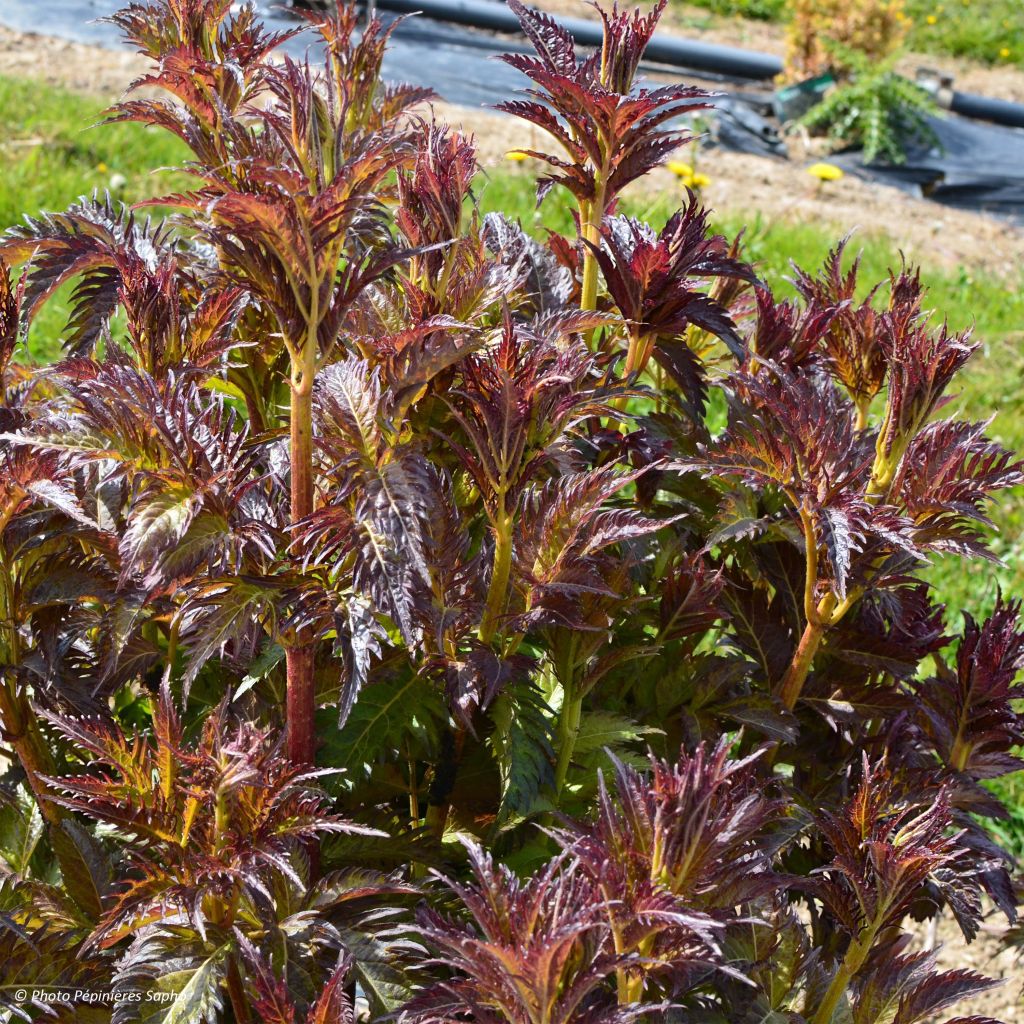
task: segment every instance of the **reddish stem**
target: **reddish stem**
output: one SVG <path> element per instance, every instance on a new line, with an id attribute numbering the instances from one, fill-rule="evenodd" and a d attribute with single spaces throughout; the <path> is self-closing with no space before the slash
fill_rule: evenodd
<path id="1" fill-rule="evenodd" d="M 315 646 L 307 631 L 302 631 L 286 652 L 287 685 L 286 716 L 288 735 L 287 749 L 289 758 L 297 764 L 313 764 L 315 757 L 315 687 L 314 676 Z M 312 406 L 312 366 L 293 379 L 290 424 L 291 522 L 296 525 L 313 512 Z"/>
<path id="2" fill-rule="evenodd" d="M 23 769 L 42 816 L 50 825 L 57 825 L 65 816 L 63 809 L 51 800 L 42 777 L 54 775 L 55 769 L 53 759 L 46 745 L 28 697 L 16 689 L 16 684 L 8 685 L 8 681 L 0 679 L 0 719 L 6 738 L 11 745 Z"/>
<path id="3" fill-rule="evenodd" d="M 290 760 L 298 764 L 313 764 L 315 759 L 315 704 L 314 665 L 315 649 L 311 644 L 287 649 L 286 656 L 287 688 L 286 705 L 287 737 L 287 753 Z"/>

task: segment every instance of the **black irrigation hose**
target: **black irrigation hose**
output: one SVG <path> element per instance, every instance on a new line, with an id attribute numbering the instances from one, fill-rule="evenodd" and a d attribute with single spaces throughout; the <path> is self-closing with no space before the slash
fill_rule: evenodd
<path id="1" fill-rule="evenodd" d="M 770 54 L 741 50 L 667 36 L 654 36 L 644 53 L 647 61 L 749 79 L 771 79 L 782 71 L 782 61 Z M 398 13 L 421 13 L 430 18 L 497 32 L 522 33 L 518 20 L 508 7 L 493 0 L 377 0 L 377 8 Z M 602 33 L 600 23 L 579 18 L 559 17 L 559 23 L 569 30 L 580 45 L 595 47 L 601 45 Z"/>
<path id="2" fill-rule="evenodd" d="M 649 62 L 751 80 L 771 80 L 783 71 L 783 61 L 775 55 L 699 42 L 660 34 L 651 40 L 644 55 Z M 518 19 L 506 5 L 495 0 L 375 0 L 378 8 L 396 13 L 421 13 L 430 18 L 491 31 L 515 34 L 521 33 Z M 946 105 L 953 113 L 970 118 L 984 120 L 1011 127 L 1024 128 L 1024 105 L 974 94 L 955 91 L 947 95 Z M 602 44 L 601 24 L 580 18 L 563 17 L 558 20 L 573 36 L 580 45 L 595 47 Z"/>
<path id="3" fill-rule="evenodd" d="M 1009 127 L 1024 128 L 1024 104 L 1015 103 L 974 94 L 953 91 L 948 106 L 952 112 L 964 117 L 989 121 Z"/>

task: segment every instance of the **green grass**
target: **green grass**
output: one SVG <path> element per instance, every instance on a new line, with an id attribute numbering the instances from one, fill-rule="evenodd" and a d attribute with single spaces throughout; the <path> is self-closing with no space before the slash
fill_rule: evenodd
<path id="1" fill-rule="evenodd" d="M 906 0 L 906 11 L 911 26 L 907 45 L 916 52 L 946 54 L 965 57 L 993 64 L 1008 64 L 1024 67 L 1024 4 L 1019 0 Z M 767 21 L 783 21 L 787 19 L 788 0 L 684 0 L 687 4 L 705 9 L 717 15 L 742 17 Z"/>
<path id="2" fill-rule="evenodd" d="M 186 158 L 186 149 L 163 130 L 132 124 L 96 125 L 103 118 L 103 104 L 95 99 L 55 89 L 41 83 L 0 76 L 0 189 L 0 230 L 21 221 L 24 216 L 64 209 L 80 196 L 110 188 L 118 199 L 133 202 L 172 191 L 181 184 L 180 177 L 161 169 L 179 164 Z M 29 356 L 38 361 L 49 361 L 59 350 L 59 336 L 66 319 L 66 306 L 58 299 L 44 307 L 29 336 Z"/>
<path id="3" fill-rule="evenodd" d="M 703 8 L 719 16 L 736 16 L 772 22 L 784 20 L 787 8 L 787 0 L 685 0 L 687 5 Z"/>
<path id="4" fill-rule="evenodd" d="M 100 120 L 103 106 L 94 99 L 56 90 L 39 83 L 0 78 L 0 109 L 17 113 L 0 121 L 0 162 L 4 183 L 0 191 L 0 228 L 45 210 L 61 210 L 81 195 L 109 186 L 114 174 L 125 178 L 117 195 L 130 203 L 181 187 L 181 179 L 169 172 L 152 170 L 180 164 L 185 158 L 184 147 L 165 133 L 132 124 L 87 128 Z M 1024 419 L 1015 414 L 1024 385 L 1024 356 L 1020 342 L 1024 335 L 1024 288 L 964 269 L 957 275 L 924 268 L 932 303 L 958 329 L 974 324 L 985 347 L 965 379 L 956 410 L 973 418 L 995 417 L 992 431 L 1007 446 L 1024 452 Z M 1024 549 L 1017 542 L 1024 528 L 1024 496 L 1014 494 L 1002 502 L 994 515 L 1001 532 L 994 545 L 1006 563 L 1005 567 L 961 563 L 948 558 L 932 569 L 932 577 L 951 609 L 987 607 L 999 585 L 1012 593 L 1024 593 Z M 757 214 L 731 210 L 717 220 L 716 228 L 731 236 L 745 226 L 749 255 L 759 263 L 763 276 L 783 294 L 791 291 L 785 280 L 791 259 L 808 268 L 820 264 L 836 237 L 815 225 L 764 222 Z M 477 191 L 484 210 L 503 210 L 532 229 L 572 230 L 570 207 L 553 196 L 536 212 L 531 177 L 525 171 L 501 171 L 487 174 Z M 58 354 L 67 309 L 58 296 L 37 319 L 30 334 L 28 357 L 41 363 Z M 854 244 L 863 248 L 863 281 L 881 280 L 899 257 L 890 243 L 868 237 Z M 663 193 L 646 200 L 629 199 L 625 210 L 659 223 L 673 210 L 674 198 Z"/>
<path id="5" fill-rule="evenodd" d="M 1017 772 L 992 781 L 987 785 L 1007 807 L 1008 817 L 1002 820 L 986 819 L 985 825 L 993 834 L 999 844 L 1019 861 L 1024 861 L 1024 772 Z"/>

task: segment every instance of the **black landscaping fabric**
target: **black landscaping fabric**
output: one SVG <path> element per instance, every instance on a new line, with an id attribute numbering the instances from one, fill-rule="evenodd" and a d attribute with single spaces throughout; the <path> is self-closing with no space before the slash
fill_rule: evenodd
<path id="1" fill-rule="evenodd" d="M 839 154 L 832 158 L 834 162 L 858 176 L 878 180 L 943 204 L 966 210 L 983 211 L 1024 224 L 1024 131 L 950 116 L 931 121 L 941 144 L 940 149 L 912 148 L 905 163 L 897 166 L 873 165 L 865 167 L 857 152 Z"/>
<path id="2" fill-rule="evenodd" d="M 858 177 L 879 181 L 953 207 L 988 212 L 1024 225 L 1024 131 L 951 116 L 933 121 L 942 147 L 912 149 L 904 165 L 864 165 L 857 150 L 838 154 L 831 160 Z M 407 19 L 397 30 L 383 68 L 386 78 L 432 88 L 445 100 L 470 107 L 486 107 L 507 98 L 526 83 L 518 72 L 493 58 L 497 53 L 523 47 L 519 41 L 419 17 Z M 21 31 L 33 31 L 113 48 L 120 46 L 116 28 L 95 22 L 120 6 L 115 0 L 0 0 L 0 24 Z M 786 158 L 786 146 L 771 112 L 771 96 L 766 92 L 753 92 L 734 83 L 723 83 L 710 128 L 713 143 L 731 150 Z M 282 28 L 292 24 L 292 16 L 281 6 L 260 2 L 261 12 L 270 27 Z M 300 37 L 286 47 L 293 56 L 301 56 L 311 43 Z"/>

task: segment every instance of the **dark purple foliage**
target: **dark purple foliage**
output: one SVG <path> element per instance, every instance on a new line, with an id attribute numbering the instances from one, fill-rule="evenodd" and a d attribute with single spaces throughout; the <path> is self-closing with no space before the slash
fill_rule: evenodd
<path id="1" fill-rule="evenodd" d="M 871 289 L 839 243 L 818 273 L 795 269 L 796 298 L 780 302 L 691 194 L 662 226 L 615 214 L 621 191 L 691 137 L 679 117 L 705 108 L 710 96 L 685 84 L 646 88 L 636 75 L 661 11 L 600 10 L 605 46 L 585 55 L 553 18 L 511 2 L 536 53 L 506 58 L 531 80 L 525 97 L 502 105 L 557 141 L 537 189 L 575 203 L 576 231 L 537 238 L 499 213 L 482 215 L 474 141 L 414 107 L 429 94 L 379 81 L 390 29 L 341 3 L 307 17 L 324 48 L 306 61 L 282 59 L 252 10 L 216 0 L 135 2 L 112 19 L 154 67 L 108 116 L 170 130 L 189 148 L 192 189 L 153 201 L 178 212 L 153 224 L 102 196 L 30 219 L 0 237 L 0 726 L 8 768 L 0 780 L 0 1013 L 25 1021 L 352 1024 L 361 995 L 375 1019 L 417 1024 L 624 1024 L 632 1020 L 916 1024 L 990 984 L 915 947 L 911 922 L 951 914 L 969 939 L 992 904 L 1012 922 L 1022 890 L 991 821 L 1009 815 L 987 781 L 1022 769 L 1024 634 L 1018 601 L 1000 597 L 987 617 L 965 614 L 962 633 L 920 574 L 930 559 L 988 559 L 991 500 L 1024 482 L 1023 466 L 978 424 L 937 416 L 976 343 L 926 314 L 920 274 L 905 266 Z M 20 357 L 25 331 L 58 287 L 72 290 L 62 361 L 34 369 Z M 19 987 L 111 989 L 116 1008 L 13 1002 Z M 172 995 L 148 1016 L 127 995 Z"/>

